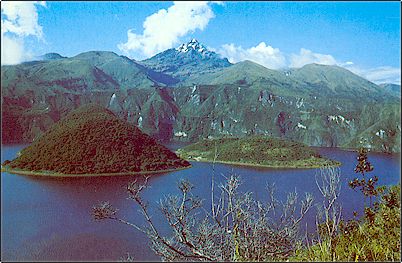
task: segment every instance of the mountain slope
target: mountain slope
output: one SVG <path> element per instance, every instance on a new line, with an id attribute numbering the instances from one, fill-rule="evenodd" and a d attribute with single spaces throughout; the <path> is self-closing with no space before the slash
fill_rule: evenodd
<path id="1" fill-rule="evenodd" d="M 173 83 L 176 81 L 169 76 L 147 69 L 126 57 L 118 55 L 112 52 L 89 51 L 70 58 L 63 58 L 41 61 L 33 61 L 14 66 L 2 66 L 2 87 L 11 87 L 15 94 L 35 89 L 66 90 L 81 92 L 96 90 L 125 89 L 130 88 L 147 88 L 156 85 L 167 85 L 162 82 Z"/>
<path id="2" fill-rule="evenodd" d="M 309 64 L 302 67 L 303 68 L 294 69 L 288 72 L 290 78 L 304 83 L 316 89 L 317 93 L 332 93 L 338 96 L 343 97 L 357 98 L 357 97 L 370 99 L 376 101 L 384 99 L 387 94 L 377 85 L 353 73 L 348 70 L 338 66 L 334 66 L 315 64 Z"/>
<path id="3" fill-rule="evenodd" d="M 119 84 L 122 89 L 137 87 L 148 87 L 153 86 L 157 83 L 162 84 L 160 85 L 171 84 L 177 82 L 176 80 L 169 76 L 146 68 L 134 61 L 124 56 L 119 56 L 113 52 L 97 51 L 90 51 L 79 54 L 71 59 L 73 59 L 89 63 L 94 66 L 101 69 L 115 79 Z"/>
<path id="4" fill-rule="evenodd" d="M 276 95 L 308 97 L 319 97 L 354 98 L 359 98 L 365 101 L 370 101 L 377 102 L 391 100 L 395 102 L 397 101 L 395 96 L 389 96 L 389 92 L 385 92 L 383 88 L 341 67 L 315 64 L 310 64 L 298 69 L 294 69 L 283 72 L 269 69 L 250 61 L 243 61 L 215 72 L 209 73 L 202 75 L 194 75 L 186 80 L 183 85 L 192 85 L 196 84 L 213 85 L 222 85 L 227 84 L 260 89 L 265 89 Z"/>
<path id="5" fill-rule="evenodd" d="M 199 76 L 196 75 L 189 78 L 187 82 L 191 82 L 199 84 L 207 84 L 212 85 L 223 84 L 250 83 L 258 79 L 267 78 L 272 78 L 284 81 L 286 78 L 282 74 L 277 71 L 266 68 L 256 63 L 249 61 L 244 61 L 235 64 L 229 67 L 224 68 L 216 72 Z"/>
<path id="6" fill-rule="evenodd" d="M 32 61 L 13 66 L 1 66 L 2 123 L 3 127 L 2 142 L 22 142 L 31 141 L 38 135 L 44 131 L 53 123 L 58 121 L 70 111 L 86 103 L 96 103 L 106 107 L 114 93 L 123 92 L 128 89 L 149 88 L 156 86 L 165 86 L 164 82 L 175 81 L 169 76 L 155 72 L 123 56 L 119 56 L 112 52 L 89 51 L 70 58 L 59 58 L 54 60 L 38 61 Z"/>
<path id="7" fill-rule="evenodd" d="M 389 83 L 384 83 L 379 85 L 381 87 L 386 91 L 387 91 L 391 94 L 395 96 L 401 97 L 401 85 Z"/>
<path id="8" fill-rule="evenodd" d="M 302 97 L 291 95 L 276 95 L 264 88 L 253 88 L 235 85 L 213 85 L 209 86 L 197 85 L 198 86 L 177 88 L 173 90 L 174 98 L 180 109 L 174 128 L 175 138 L 183 140 L 196 141 L 200 138 L 215 138 L 223 135 L 242 136 L 261 134 L 277 137 L 285 138 L 304 143 L 311 146 L 332 147 L 356 147 L 365 146 L 374 150 L 396 152 L 400 151 L 400 142 L 397 138 L 401 135 L 400 112 L 400 104 L 396 102 L 382 102 L 366 101 L 357 103 L 355 99 L 314 97 Z M 364 133 L 369 127 L 373 128 Z"/>
<path id="9" fill-rule="evenodd" d="M 210 59 L 202 59 L 202 53 L 209 53 L 193 41 L 174 50 L 179 70 L 175 71 L 170 63 L 165 65 L 176 77 L 153 70 L 126 57 L 109 52 L 86 52 L 72 58 L 30 62 L 19 65 L 2 67 L 2 142 L 30 142 L 73 109 L 88 103 L 95 103 L 111 110 L 120 117 L 141 128 L 149 134 L 161 140 L 175 139 L 193 141 L 210 136 L 233 135 L 240 136 L 262 134 L 286 138 L 316 146 L 345 147 L 357 147 L 368 144 L 372 149 L 387 151 L 399 151 L 400 119 L 395 117 L 400 115 L 400 97 L 340 67 L 311 64 L 299 69 L 283 71 L 271 70 L 250 61 L 246 61 L 223 67 L 210 67 Z M 190 58 L 191 64 L 186 64 L 186 55 L 201 57 L 199 65 Z M 177 83 L 177 79 L 185 70 L 192 73 Z M 199 70 L 207 66 L 206 72 Z"/>
<path id="10" fill-rule="evenodd" d="M 168 74 L 178 79 L 183 80 L 195 74 L 203 74 L 209 72 L 213 72 L 219 69 L 227 67 L 231 65 L 226 58 L 222 58 L 214 52 L 210 51 L 203 45 L 194 39 L 189 42 L 183 44 L 176 48 L 169 49 L 139 63 L 158 72 Z"/>
<path id="11" fill-rule="evenodd" d="M 310 87 L 296 80 L 286 77 L 286 75 L 278 71 L 269 69 L 256 63 L 249 61 L 243 61 L 215 72 L 202 75 L 194 75 L 186 80 L 185 85 L 203 84 L 208 85 L 234 85 L 259 89 L 262 88 L 267 89 L 272 93 L 276 95 L 289 95 L 289 94 L 302 96 L 309 93 Z"/>

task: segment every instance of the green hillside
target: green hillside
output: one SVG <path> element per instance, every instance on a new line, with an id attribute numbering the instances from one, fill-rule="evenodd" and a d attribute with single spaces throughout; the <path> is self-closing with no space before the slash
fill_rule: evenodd
<path id="1" fill-rule="evenodd" d="M 355 74 L 348 70 L 338 66 L 334 66 L 315 64 L 309 64 L 300 68 L 289 71 L 289 77 L 300 81 L 315 89 L 317 93 L 332 94 L 339 97 L 343 97 L 369 99 L 373 101 L 384 101 L 388 95 L 381 87 Z"/>
<path id="2" fill-rule="evenodd" d="M 268 90 L 276 95 L 289 96 L 309 97 L 314 96 L 324 98 L 330 98 L 334 97 L 341 98 L 359 98 L 366 101 L 379 102 L 383 102 L 389 100 L 397 102 L 396 96 L 394 96 L 379 86 L 341 67 L 315 64 L 310 64 L 298 69 L 294 69 L 286 71 L 278 71 L 269 69 L 250 61 L 243 61 L 215 72 L 201 75 L 195 73 L 185 81 L 182 85 L 192 85 L 196 84 L 213 85 L 221 85 L 226 84 Z"/>
<path id="3" fill-rule="evenodd" d="M 340 165 L 340 163 L 335 161 L 329 160 L 321 156 L 309 147 L 300 143 L 262 136 L 254 136 L 245 138 L 224 138 L 208 140 L 203 140 L 197 143 L 190 145 L 176 151 L 181 157 L 189 160 L 227 163 L 256 166 L 260 166 L 280 168 L 307 168 L 320 167 L 326 165 Z"/>
<path id="4" fill-rule="evenodd" d="M 172 77 L 150 70 L 123 56 L 119 56 L 113 52 L 99 51 L 89 51 L 70 58 L 63 58 L 48 60 L 27 62 L 14 66 L 1 66 L 2 83 L 2 87 L 13 88 L 7 92 L 14 92 L 13 95 L 19 95 L 23 93 L 27 90 L 37 89 L 41 90 L 45 89 L 51 92 L 69 90 L 67 91 L 84 92 L 102 90 L 113 90 L 135 88 L 148 88 L 157 85 L 164 85 L 176 82 Z"/>
<path id="5" fill-rule="evenodd" d="M 110 111 L 98 106 L 90 104 L 77 109 L 55 124 L 46 132 L 30 145 L 22 150 L 20 155 L 16 159 L 4 163 L 9 169 L 19 169 L 24 171 L 41 172 L 46 175 L 55 173 L 59 175 L 86 174 L 101 174 L 149 172 L 189 167 L 191 165 L 186 161 L 181 159 L 175 154 L 135 127 L 119 119 Z"/>
<path id="6" fill-rule="evenodd" d="M 383 89 L 391 94 L 400 98 L 401 96 L 401 85 L 389 83 L 385 83 L 378 85 L 383 88 Z"/>

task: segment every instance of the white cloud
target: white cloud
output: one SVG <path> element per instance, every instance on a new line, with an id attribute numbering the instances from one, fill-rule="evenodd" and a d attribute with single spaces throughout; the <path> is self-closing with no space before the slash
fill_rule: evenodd
<path id="1" fill-rule="evenodd" d="M 198 29 L 203 30 L 207 25 L 210 19 L 214 18 L 214 14 L 208 1 L 186 2 L 175 2 L 167 9 L 162 9 L 146 18 L 143 24 L 143 34 L 136 34 L 131 28 L 127 33 L 128 38 L 127 42 L 118 44 L 118 48 L 127 55 L 134 55 L 142 58 L 152 56 L 160 52 L 173 47 L 173 45 L 178 44 L 181 37 L 193 32 Z"/>
<path id="2" fill-rule="evenodd" d="M 274 48 L 270 46 L 265 44 L 265 42 L 260 42 L 257 46 L 246 49 L 240 46 L 236 46 L 233 44 L 224 44 L 217 52 L 224 57 L 228 58 L 231 63 L 236 63 L 240 61 L 249 60 L 260 64 L 268 68 L 275 69 L 282 68 L 286 66 L 286 59 L 282 52 L 278 48 Z"/>
<path id="3" fill-rule="evenodd" d="M 199 30 L 204 30 L 211 19 L 215 16 L 211 8 L 212 4 L 224 5 L 224 2 L 220 1 L 181 2 L 177 0 L 173 5 L 166 9 L 162 9 L 155 13 L 147 17 L 143 23 L 143 32 L 139 34 L 135 33 L 133 29 L 128 30 L 127 35 L 127 42 L 118 44 L 118 48 L 127 55 L 140 59 L 147 58 L 172 47 L 180 42 L 180 38 Z M 272 69 L 278 69 L 290 67 L 299 68 L 307 64 L 314 63 L 328 65 L 337 65 L 345 68 L 373 82 L 378 83 L 390 82 L 393 83 L 400 83 L 400 69 L 386 66 L 369 69 L 363 69 L 354 64 L 352 61 L 341 62 L 336 60 L 332 55 L 317 53 L 305 48 L 301 48 L 298 54 L 284 54 L 279 48 L 275 48 L 263 42 L 261 42 L 254 47 L 246 48 L 232 44 L 225 44 L 218 48 L 207 47 L 208 49 L 217 53 L 224 57 L 228 58 L 230 62 L 235 63 L 246 60 L 250 60 Z"/>
<path id="4" fill-rule="evenodd" d="M 265 42 L 262 42 L 256 46 L 246 49 L 234 44 L 223 44 L 217 52 L 224 57 L 228 58 L 229 62 L 235 63 L 246 60 L 250 60 L 271 69 L 277 69 L 289 67 L 299 68 L 307 64 L 314 63 L 328 65 L 336 65 L 338 63 L 334 57 L 330 55 L 315 53 L 310 50 L 301 47 L 299 54 L 285 54 L 278 48 L 274 48 L 269 45 L 267 46 Z M 354 62 L 346 62 L 347 66 Z"/>
<path id="5" fill-rule="evenodd" d="M 310 50 L 301 47 L 299 54 L 286 54 L 281 52 L 279 48 L 274 48 L 262 42 L 259 45 L 246 49 L 234 44 L 224 44 L 218 50 L 212 50 L 218 53 L 223 57 L 226 57 L 231 63 L 235 63 L 246 60 L 250 60 L 272 69 L 277 69 L 290 67 L 295 68 L 299 68 L 307 64 L 316 63 L 326 65 L 337 65 L 343 67 L 360 76 L 368 80 L 377 84 L 386 83 L 390 83 L 401 84 L 401 70 L 402 69 L 388 66 L 384 66 L 373 68 L 362 68 L 351 61 L 341 62 L 336 60 L 332 55 L 316 53 Z"/>
<path id="6" fill-rule="evenodd" d="M 33 35 L 38 37 L 42 37 L 42 27 L 38 23 L 38 16 L 36 8 L 36 4 L 42 5 L 46 5 L 42 2 L 23 2 L 17 1 L 13 2 L 9 1 L 4 1 L 1 6 L 1 11 L 7 18 L 1 21 L 2 25 L 2 33 L 6 33 L 8 32 L 13 33 L 19 36 L 24 36 Z"/>
<path id="7" fill-rule="evenodd" d="M 337 62 L 333 56 L 326 54 L 315 53 L 310 50 L 303 48 L 301 48 L 299 54 L 291 54 L 290 57 L 290 67 L 299 68 L 307 64 L 315 63 L 319 64 L 328 65 L 335 65 L 338 63 Z"/>
<path id="8" fill-rule="evenodd" d="M 15 38 L 11 37 L 3 36 L 1 40 L 1 64 L 17 64 L 23 61 L 24 55 L 24 44 L 22 39 L 20 38 Z"/>
<path id="9" fill-rule="evenodd" d="M 3 17 L 1 20 L 1 36 L 2 40 L 1 42 L 2 46 L 1 51 L 1 64 L 18 64 L 28 58 L 29 52 L 25 51 L 24 41 L 24 37 L 33 36 L 39 39 L 43 40 L 43 32 L 41 27 L 38 22 L 38 15 L 36 7 L 38 5 L 45 6 L 45 2 L 37 2 L 3 1 L 1 5 L 1 12 Z"/>
<path id="10" fill-rule="evenodd" d="M 361 76 L 372 82 L 377 83 L 375 84 L 388 83 L 401 84 L 401 70 L 402 69 L 388 66 L 375 67 L 377 68 L 364 69 L 356 66 L 345 66 L 345 68 L 351 71 L 356 74 Z"/>

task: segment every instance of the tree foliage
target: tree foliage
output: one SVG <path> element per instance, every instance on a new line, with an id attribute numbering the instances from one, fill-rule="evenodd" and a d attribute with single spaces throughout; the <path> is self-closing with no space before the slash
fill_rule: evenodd
<path id="1" fill-rule="evenodd" d="M 401 261 L 401 253 L 400 214 L 400 193 L 401 189 L 400 184 L 387 188 L 381 195 L 381 200 L 378 204 L 378 209 L 365 214 L 360 220 L 354 219 L 347 221 L 341 221 L 339 225 L 339 232 L 332 241 L 330 246 L 329 239 L 325 239 L 310 246 L 297 250 L 295 256 L 291 258 L 291 261 L 378 261 L 382 262 L 387 261 Z"/>
<path id="2" fill-rule="evenodd" d="M 7 164 L 12 168 L 18 168 L 33 171 L 46 171 L 70 174 L 103 173 L 118 173 L 163 170 L 189 166 L 190 164 L 146 134 L 141 132 L 138 128 L 118 118 L 110 111 L 95 105 L 86 105 L 72 112 L 57 123 L 37 140 L 21 151 L 21 155 Z"/>
<path id="3" fill-rule="evenodd" d="M 178 151 L 181 156 L 188 158 L 201 157 L 208 160 L 214 160 L 214 148 L 218 146 L 219 154 L 215 161 L 234 162 L 261 165 L 278 165 L 289 166 L 296 165 L 300 166 L 304 165 L 307 166 L 311 164 L 328 164 L 335 165 L 340 163 L 330 160 L 323 157 L 313 149 L 302 143 L 259 135 L 257 136 L 250 136 L 243 138 L 232 137 L 212 139 L 205 139 L 197 143 L 184 147 Z"/>
<path id="4" fill-rule="evenodd" d="M 374 171 L 374 167 L 368 160 L 367 153 L 367 149 L 363 148 L 360 148 L 358 154 L 357 158 L 358 162 L 354 170 L 356 174 L 357 173 L 361 173 L 362 177 L 361 179 L 356 178 L 349 182 L 349 186 L 353 189 L 360 189 L 364 196 L 364 201 L 366 200 L 366 196 L 370 198 L 370 208 L 372 205 L 372 197 L 379 196 L 377 195 L 381 192 L 381 188 L 377 188 L 376 185 L 378 181 L 378 176 L 373 176 L 372 178 L 366 179 L 365 175 L 370 172 Z M 364 202 L 365 207 L 367 202 Z"/>

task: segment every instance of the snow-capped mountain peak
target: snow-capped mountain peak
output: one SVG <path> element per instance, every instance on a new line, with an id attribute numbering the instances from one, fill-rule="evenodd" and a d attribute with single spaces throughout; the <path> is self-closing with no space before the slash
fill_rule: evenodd
<path id="1" fill-rule="evenodd" d="M 202 53 L 205 51 L 207 51 L 206 47 L 200 43 L 195 39 L 193 39 L 188 42 L 189 43 L 184 43 L 180 45 L 180 46 L 176 48 L 177 51 L 186 53 L 187 52 L 193 50 L 198 51 L 196 52 Z"/>
<path id="2" fill-rule="evenodd" d="M 161 72 L 165 74 L 170 74 L 177 79 L 183 79 L 187 78 L 191 75 L 200 74 L 204 74 L 207 72 L 212 72 L 222 68 L 231 66 L 231 63 L 226 58 L 222 58 L 213 51 L 209 50 L 207 47 L 200 43 L 195 38 L 177 47 L 169 49 L 157 54 L 150 58 L 141 62 L 145 66 L 154 70 L 157 72 Z"/>

